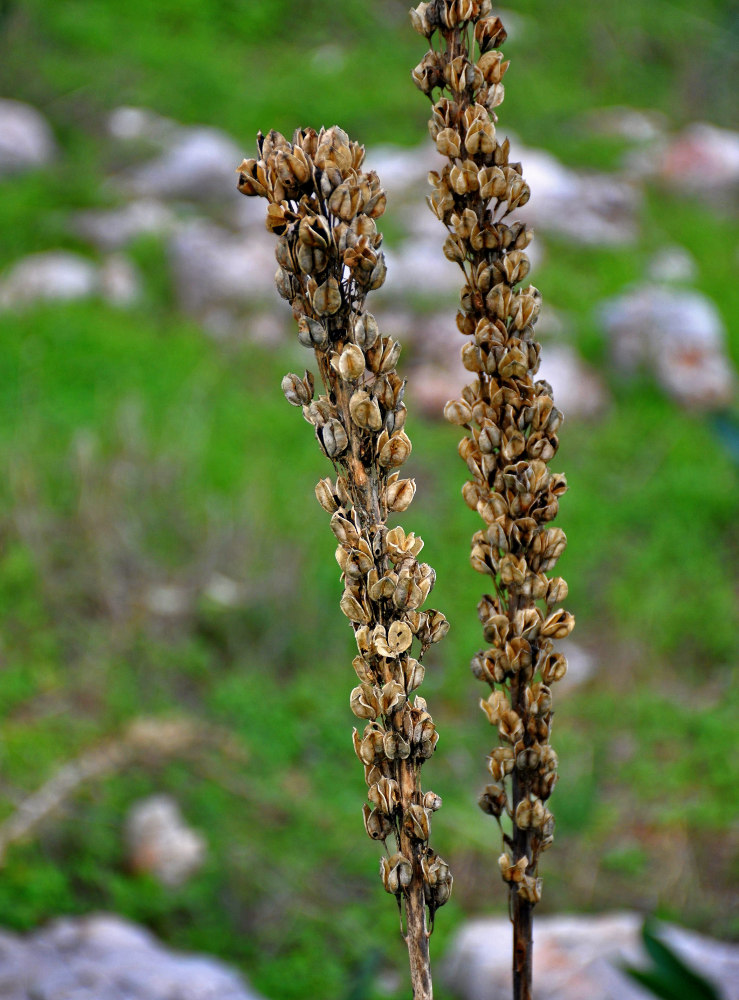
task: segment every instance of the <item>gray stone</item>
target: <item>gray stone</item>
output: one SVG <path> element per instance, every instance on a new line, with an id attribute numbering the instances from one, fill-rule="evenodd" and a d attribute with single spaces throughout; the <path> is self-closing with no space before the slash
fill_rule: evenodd
<path id="1" fill-rule="evenodd" d="M 648 264 L 647 274 L 651 280 L 661 283 L 689 283 L 697 277 L 698 267 L 695 258 L 684 248 L 678 245 L 671 245 L 662 248 L 653 255 Z"/>
<path id="2" fill-rule="evenodd" d="M 274 238 L 265 230 L 257 237 L 250 234 L 237 234 L 209 222 L 194 220 L 175 232 L 169 242 L 169 253 L 178 300 L 185 311 L 195 315 L 202 315 L 214 306 L 227 308 L 232 314 L 257 301 L 277 302 L 277 293 L 274 287 L 274 276 L 277 269 Z"/>
<path id="3" fill-rule="evenodd" d="M 564 654 L 567 659 L 567 672 L 564 678 L 557 684 L 557 691 L 563 693 L 573 690 L 590 679 L 597 672 L 598 664 L 597 658 L 593 654 L 578 643 L 570 639 L 566 639 L 556 642 L 556 650 Z"/>
<path id="4" fill-rule="evenodd" d="M 90 297 L 96 293 L 98 286 L 98 272 L 94 262 L 78 254 L 59 250 L 42 252 L 26 256 L 16 262 L 5 272 L 0 280 L 0 308 L 17 308 L 45 301 L 68 301 Z"/>
<path id="5" fill-rule="evenodd" d="M 135 168 L 117 179 L 116 186 L 138 197 L 161 199 L 187 199 L 199 202 L 220 202 L 229 198 L 234 204 L 241 196 L 236 187 L 236 170 L 245 155 L 235 141 L 218 129 L 203 126 L 179 129 L 160 156 Z"/>
<path id="6" fill-rule="evenodd" d="M 174 887 L 181 886 L 202 867 L 207 855 L 207 845 L 202 835 L 187 825 L 175 800 L 168 795 L 153 795 L 134 803 L 126 819 L 125 832 L 128 858 L 133 870 L 150 873 L 164 885 Z"/>
<path id="7" fill-rule="evenodd" d="M 129 106 L 122 106 L 113 110 L 108 117 L 107 126 L 109 136 L 121 142 L 142 142 L 151 144 L 163 149 L 172 144 L 176 139 L 182 128 L 178 123 L 149 109 Z"/>
<path id="8" fill-rule="evenodd" d="M 577 417 L 590 418 L 600 413 L 608 403 L 608 393 L 599 375 L 582 361 L 575 349 L 566 344 L 555 344 L 545 343 L 542 349 L 540 367 L 536 377 L 546 380 L 552 387 L 554 400 L 558 408 L 568 417 Z"/>
<path id="9" fill-rule="evenodd" d="M 634 242 L 638 235 L 637 216 L 642 197 L 641 192 L 631 181 L 618 175 L 573 170 L 564 166 L 550 154 L 540 150 L 523 148 L 515 139 L 512 144 L 512 159 L 523 161 L 523 175 L 531 189 L 530 201 L 516 212 L 516 218 L 522 218 L 547 231 L 591 245 L 615 245 Z"/>
<path id="10" fill-rule="evenodd" d="M 134 304 L 141 297 L 141 283 L 139 273 L 130 260 L 121 254 L 112 254 L 105 258 L 99 270 L 98 281 L 100 291 L 104 299 L 113 305 L 124 307 Z"/>
<path id="11" fill-rule="evenodd" d="M 175 228 L 176 218 L 171 209 L 155 199 L 142 198 L 116 209 L 106 210 L 90 210 L 78 213 L 72 219 L 72 227 L 78 234 L 98 248 L 105 251 L 121 249 L 140 236 L 167 234 Z"/>
<path id="12" fill-rule="evenodd" d="M 664 134 L 667 124 L 667 119 L 660 111 L 637 109 L 621 106 L 612 106 L 593 110 L 585 117 L 585 124 L 589 131 L 595 134 L 617 137 L 635 143 L 643 143 L 656 140 Z"/>
<path id="13" fill-rule="evenodd" d="M 55 154 L 55 143 L 51 129 L 46 120 L 40 112 L 28 104 L 0 97 L 0 175 L 21 172 L 49 164 Z"/>
<path id="14" fill-rule="evenodd" d="M 739 186 L 739 132 L 723 129 L 707 123 L 694 123 L 677 135 L 656 143 L 641 155 L 637 154 L 632 161 L 636 166 L 654 175 L 673 188 L 709 198 L 719 197 Z"/>
<path id="15" fill-rule="evenodd" d="M 621 295 L 603 303 L 599 310 L 601 322 L 610 342 L 611 355 L 617 368 L 628 374 L 644 366 L 653 372 L 661 385 L 675 400 L 686 407 L 706 409 L 720 407 L 731 402 L 735 389 L 735 375 L 726 349 L 726 332 L 721 318 L 713 302 L 699 292 L 645 284 L 633 288 Z"/>
<path id="16" fill-rule="evenodd" d="M 140 286 L 137 273 L 130 262 L 117 254 L 105 260 L 101 266 L 81 255 L 68 251 L 56 250 L 32 254 L 18 260 L 0 278 L 0 309 L 24 309 L 36 303 L 80 300 L 99 295 L 115 306 L 128 306 L 140 296 Z"/>
<path id="17" fill-rule="evenodd" d="M 147 931 L 116 916 L 101 914 L 75 919 L 63 918 L 25 937 L 1 933 L 0 938 L 0 999 L 5 1000 L 260 1000 L 239 975 L 214 958 L 174 952 L 164 947 Z"/>
<path id="18" fill-rule="evenodd" d="M 534 926 L 534 979 L 536 1000 L 653 1000 L 652 996 L 633 983 L 621 970 L 621 963 L 646 964 L 640 933 L 642 916 L 629 912 L 602 915 L 537 917 Z M 507 917 L 474 920 L 464 925 L 453 940 L 443 967 L 443 977 L 451 990 L 463 1000 L 509 1000 L 511 993 L 511 924 Z M 667 924 L 664 928 L 664 939 L 685 961 L 721 989 L 726 1000 L 739 1000 L 739 946 L 716 941 Z"/>

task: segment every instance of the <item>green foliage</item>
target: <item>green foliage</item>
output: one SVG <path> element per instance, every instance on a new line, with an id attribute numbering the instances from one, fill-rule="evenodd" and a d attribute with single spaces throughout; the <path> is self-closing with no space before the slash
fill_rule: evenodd
<path id="1" fill-rule="evenodd" d="M 624 967 L 629 976 L 655 996 L 665 1000 L 684 1000 L 689 997 L 693 1000 L 720 1000 L 719 993 L 710 982 L 695 972 L 687 965 L 661 940 L 652 924 L 648 920 L 643 927 L 642 935 L 646 950 L 653 963 L 653 968 L 645 970 L 630 966 Z"/>

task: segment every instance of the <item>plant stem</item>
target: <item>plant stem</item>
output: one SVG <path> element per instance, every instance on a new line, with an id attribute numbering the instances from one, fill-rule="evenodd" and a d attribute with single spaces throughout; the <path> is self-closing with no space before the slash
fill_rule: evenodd
<path id="1" fill-rule="evenodd" d="M 405 856 L 411 859 L 413 866 L 413 880 L 405 896 L 406 932 L 406 942 L 408 949 L 413 996 L 413 1000 L 433 1000 L 433 990 L 430 966 L 429 939 L 426 923 L 426 910 L 423 873 L 421 866 L 421 856 L 422 848 L 418 841 L 413 841 L 405 832 L 401 824 L 399 836 L 399 848 Z M 402 761 L 398 770 L 402 797 L 405 802 L 412 802 L 418 799 L 416 766 L 409 761 Z"/>

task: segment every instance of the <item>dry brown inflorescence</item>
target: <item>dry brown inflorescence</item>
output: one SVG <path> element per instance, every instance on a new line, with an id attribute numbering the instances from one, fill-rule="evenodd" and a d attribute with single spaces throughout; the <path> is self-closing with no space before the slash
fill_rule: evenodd
<path id="1" fill-rule="evenodd" d="M 568 594 L 564 579 L 547 577 L 567 544 L 563 530 L 550 526 L 566 488 L 565 476 L 549 472 L 548 464 L 556 452 L 562 415 L 554 405 L 550 384 L 536 379 L 540 350 L 534 333 L 541 297 L 535 286 L 518 287 L 530 271 L 526 250 L 534 234 L 522 223 L 509 220 L 512 212 L 530 199 L 520 163 L 509 162 L 509 142 L 496 137 L 497 108 L 504 99 L 503 77 L 508 65 L 499 49 L 507 33 L 488 0 L 433 0 L 410 11 L 415 29 L 428 39 L 438 40 L 412 73 L 415 83 L 433 102 L 430 133 L 447 165 L 428 176 L 434 190 L 428 204 L 448 231 L 443 253 L 459 265 L 465 277 L 456 325 L 465 339 L 461 359 L 474 378 L 445 408 L 446 419 L 466 430 L 458 449 L 472 476 L 462 489 L 465 501 L 486 523 L 472 538 L 472 567 L 490 578 L 493 594 L 486 594 L 477 606 L 487 647 L 472 659 L 473 674 L 493 690 L 480 704 L 500 740 L 489 756 L 490 782 L 479 799 L 482 809 L 500 820 L 505 813 L 512 822 L 499 863 L 503 879 L 509 884 L 514 925 L 514 996 L 529 996 L 531 969 L 531 908 L 540 899 L 539 856 L 552 842 L 554 820 L 546 804 L 556 781 L 557 756 L 551 746 L 552 684 L 566 674 L 566 658 L 554 650 L 554 641 L 568 636 L 574 625 L 573 615 L 558 607 Z"/>
<path id="2" fill-rule="evenodd" d="M 292 305 L 301 344 L 314 352 L 324 393 L 314 398 L 314 378 L 309 372 L 284 376 L 283 393 L 313 427 L 321 449 L 334 465 L 336 479 L 323 478 L 315 488 L 318 501 L 331 516 L 331 526 L 339 544 L 336 554 L 345 588 L 339 605 L 354 629 L 358 654 L 352 663 L 360 682 L 350 695 L 351 710 L 365 724 L 362 732 L 354 731 L 354 750 L 364 766 L 370 805 L 363 805 L 366 833 L 386 846 L 380 872 L 385 887 L 405 913 L 414 997 L 431 997 L 426 907 L 431 915 L 449 898 L 452 882 L 447 864 L 428 846 L 430 814 L 442 805 L 439 796 L 421 790 L 420 767 L 434 752 L 438 736 L 424 699 L 413 693 L 424 679 L 423 654 L 446 634 L 449 624 L 439 611 L 421 609 L 435 582 L 434 569 L 417 559 L 424 542 L 399 526 L 388 530 L 387 517 L 408 508 L 416 491 L 413 479 L 401 479 L 398 471 L 412 451 L 405 429 L 404 383 L 395 370 L 400 352 L 399 343 L 381 335 L 376 320 L 364 307 L 368 292 L 383 285 L 386 270 L 376 220 L 385 210 L 385 195 L 375 172 L 361 172 L 364 150 L 336 127 L 318 132 L 308 129 L 296 132 L 291 143 L 276 131 L 258 137 L 259 158 L 245 160 L 239 169 L 239 191 L 268 199 L 267 226 L 277 237 L 277 291 Z"/>

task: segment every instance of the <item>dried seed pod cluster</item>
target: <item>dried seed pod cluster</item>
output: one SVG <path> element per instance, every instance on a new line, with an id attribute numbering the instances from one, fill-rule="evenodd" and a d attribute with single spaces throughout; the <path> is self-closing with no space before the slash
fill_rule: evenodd
<path id="1" fill-rule="evenodd" d="M 321 479 L 316 488 L 317 501 L 330 514 L 344 586 L 340 607 L 354 628 L 358 652 L 353 664 L 360 683 L 351 693 L 351 709 L 365 724 L 362 732 L 354 731 L 355 752 L 364 766 L 370 804 L 363 808 L 368 836 L 384 843 L 392 837 L 395 850 L 382 860 L 381 873 L 385 888 L 404 904 L 411 939 L 414 921 L 425 931 L 426 904 L 432 913 L 449 898 L 452 880 L 447 866 L 428 846 L 430 813 L 440 806 L 439 796 L 421 791 L 419 768 L 434 751 L 438 736 L 424 699 L 414 694 L 424 676 L 423 655 L 449 628 L 441 612 L 421 609 L 436 581 L 433 569 L 418 559 L 423 540 L 397 527 L 387 530 L 388 515 L 408 509 L 415 492 L 415 483 L 398 475 L 412 448 L 405 430 L 404 384 L 395 371 L 401 345 L 380 333 L 376 319 L 365 309 L 366 294 L 384 282 L 386 268 L 376 221 L 385 209 L 385 195 L 375 172 L 361 172 L 364 150 L 336 127 L 318 133 L 311 129 L 296 132 L 291 143 L 276 131 L 258 138 L 259 159 L 246 159 L 239 169 L 239 191 L 268 199 L 267 226 L 277 237 L 277 290 L 289 301 L 298 324 L 300 343 L 314 352 L 324 392 L 316 397 L 313 375 L 286 375 L 281 386 L 289 402 L 302 408 L 305 419 L 314 426 L 319 445 L 334 465 L 336 477 Z"/>
<path id="2" fill-rule="evenodd" d="M 506 812 L 513 822 L 513 836 L 504 836 L 505 852 L 499 860 L 501 872 L 517 902 L 532 905 L 540 899 L 539 854 L 551 844 L 554 820 L 546 805 L 556 780 L 557 757 L 549 744 L 552 713 L 551 685 L 566 673 L 565 657 L 554 651 L 553 641 L 567 636 L 575 625 L 572 615 L 557 606 L 568 596 L 565 580 L 547 577 L 566 545 L 563 531 L 550 526 L 566 487 L 565 476 L 551 473 L 546 465 L 556 453 L 562 416 L 553 403 L 551 386 L 537 378 L 540 348 L 533 334 L 541 299 L 535 287 L 517 288 L 530 271 L 525 251 L 534 234 L 522 223 L 510 221 L 510 213 L 530 199 L 520 163 L 509 163 L 509 142 L 497 139 L 495 110 L 504 98 L 503 77 L 508 65 L 498 47 L 507 37 L 500 19 L 492 14 L 490 0 L 430 0 L 410 12 L 415 28 L 429 40 L 437 33 L 442 43 L 428 52 L 413 72 L 414 82 L 434 103 L 429 129 L 438 151 L 449 159 L 443 169 L 428 176 L 434 190 L 428 204 L 448 230 L 443 252 L 463 270 L 464 282 L 456 325 L 466 341 L 462 349 L 463 364 L 476 378 L 445 406 L 445 418 L 466 430 L 458 449 L 472 476 L 462 489 L 465 501 L 486 523 L 472 538 L 472 567 L 491 578 L 494 594 L 485 595 L 477 608 L 488 647 L 472 659 L 473 675 L 490 685 L 493 693 L 480 704 L 500 738 L 488 761 L 492 779 L 480 798 L 480 808 L 499 819 Z"/>

